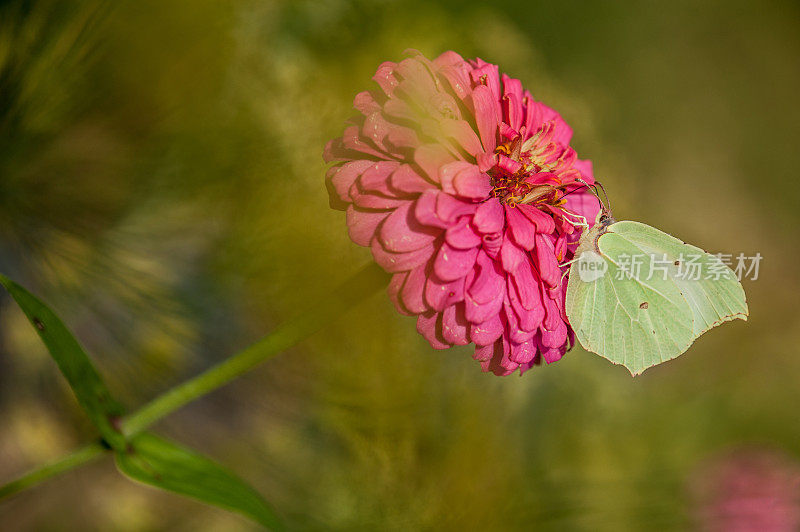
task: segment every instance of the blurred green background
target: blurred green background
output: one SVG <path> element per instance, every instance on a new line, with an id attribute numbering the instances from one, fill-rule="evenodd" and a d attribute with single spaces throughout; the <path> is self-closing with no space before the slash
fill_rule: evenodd
<path id="1" fill-rule="evenodd" d="M 450 49 L 496 63 L 560 113 L 575 129 L 574 145 L 609 191 L 618 218 L 642 220 L 713 252 L 763 254 L 759 280 L 745 282 L 752 318 L 724 326 L 701 338 L 685 356 L 632 380 L 627 371 L 577 348 L 557 364 L 505 379 L 481 373 L 468 347 L 436 353 L 415 332 L 413 320 L 396 314 L 384 293 L 376 295 L 302 345 L 160 423 L 159 430 L 218 459 L 257 486 L 294 530 L 687 529 L 692 523 L 691 480 L 708 460 L 737 446 L 768 447 L 800 460 L 800 317 L 798 313 L 800 114 L 800 8 L 796 2 L 710 1 L 636 2 L 315 1 L 32 1 L 0 2 L 0 269 L 40 295 L 58 311 L 88 349 L 112 388 L 130 409 L 252 342 L 288 316 L 313 303 L 370 260 L 369 252 L 348 242 L 342 213 L 328 209 L 321 152 L 326 140 L 341 133 L 354 93 L 372 87 L 370 78 L 380 61 L 400 59 L 409 46 L 431 57 Z M 130 483 L 105 459 L 0 504 L 3 530 L 251 530 L 254 525 L 234 515 Z M 6 295 L 0 296 L 0 480 L 6 480 L 89 441 L 95 434 L 33 331 Z"/>

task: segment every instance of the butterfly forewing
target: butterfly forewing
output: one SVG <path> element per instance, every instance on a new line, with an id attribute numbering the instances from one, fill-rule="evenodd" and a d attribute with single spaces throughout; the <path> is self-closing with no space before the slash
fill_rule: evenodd
<path id="1" fill-rule="evenodd" d="M 748 311 L 744 290 L 733 271 L 716 256 L 705 252 L 700 248 L 687 244 L 672 236 L 644 224 L 630 221 L 624 221 L 612 225 L 614 233 L 628 240 L 645 254 L 657 257 L 666 256 L 672 278 L 692 309 L 693 315 L 693 330 L 697 337 L 722 322 L 737 319 L 747 319 Z"/>

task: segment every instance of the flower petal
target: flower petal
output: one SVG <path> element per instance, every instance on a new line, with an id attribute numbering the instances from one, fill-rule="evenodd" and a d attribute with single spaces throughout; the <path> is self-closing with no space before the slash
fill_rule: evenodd
<path id="1" fill-rule="evenodd" d="M 377 229 L 381 222 L 387 218 L 390 213 L 378 211 L 366 211 L 350 206 L 347 210 L 347 223 L 349 236 L 353 242 L 361 246 L 367 247 L 371 245 L 372 240 L 376 233 Z"/>
<path id="2" fill-rule="evenodd" d="M 384 249 L 391 252 L 400 253 L 414 251 L 430 244 L 442 230 L 420 224 L 412 214 L 413 203 L 406 201 L 389 215 L 381 226 L 380 239 Z"/>
<path id="3" fill-rule="evenodd" d="M 447 228 L 445 235 L 445 241 L 451 246 L 458 249 L 468 249 L 479 246 L 482 241 L 481 237 L 471 226 L 469 217 L 465 216 L 460 218 L 456 223 Z"/>
<path id="4" fill-rule="evenodd" d="M 504 324 L 500 317 L 499 313 L 495 313 L 492 317 L 481 323 L 474 323 L 470 325 L 470 339 L 478 346 L 485 346 L 493 343 L 501 337 L 504 331 Z"/>
<path id="5" fill-rule="evenodd" d="M 473 220 L 475 226 L 478 231 L 484 234 L 490 234 L 500 232 L 505 224 L 505 219 L 504 210 L 497 198 L 492 198 L 482 203 L 477 208 Z"/>
<path id="6" fill-rule="evenodd" d="M 449 306 L 464 300 L 464 284 L 465 282 L 463 278 L 452 281 L 445 281 L 438 278 L 431 272 L 428 276 L 425 291 L 425 299 L 428 305 L 435 310 L 442 311 Z"/>
<path id="7" fill-rule="evenodd" d="M 424 264 L 411 270 L 408 274 L 402 287 L 400 294 L 400 299 L 405 307 L 412 313 L 419 314 L 430 310 L 424 299 L 424 291 L 426 283 L 426 267 Z"/>
<path id="8" fill-rule="evenodd" d="M 462 303 L 445 308 L 442 317 L 442 336 L 446 342 L 455 345 L 465 345 L 470 342 L 467 336 L 469 323 L 464 316 L 464 307 Z"/>
<path id="9" fill-rule="evenodd" d="M 483 147 L 484 152 L 493 152 L 497 145 L 497 140 L 498 118 L 496 111 L 496 101 L 490 89 L 483 85 L 479 85 L 472 91 L 472 102 L 475 114 L 475 117 Z"/>
<path id="10" fill-rule="evenodd" d="M 387 251 L 383 248 L 378 238 L 372 240 L 371 249 L 373 257 L 378 264 L 388 272 L 393 273 L 411 270 L 425 263 L 430 259 L 434 252 L 434 246 L 432 243 L 420 249 L 406 253 L 395 253 Z"/>
<path id="11" fill-rule="evenodd" d="M 458 249 L 451 246 L 445 242 L 442 245 L 434 261 L 434 271 L 439 278 L 445 281 L 453 281 L 457 279 L 465 277 L 468 272 L 473 269 L 478 252 L 478 248 L 465 249 Z"/>
<path id="12" fill-rule="evenodd" d="M 516 243 L 525 250 L 529 251 L 533 249 L 535 245 L 536 228 L 532 222 L 521 212 L 519 208 L 506 205 L 505 209 L 507 221 L 511 236 Z"/>
<path id="13" fill-rule="evenodd" d="M 419 315 L 417 321 L 417 330 L 430 344 L 435 349 L 446 349 L 453 346 L 445 341 L 441 334 L 441 323 L 442 315 L 438 312 L 431 311 L 427 313 Z"/>

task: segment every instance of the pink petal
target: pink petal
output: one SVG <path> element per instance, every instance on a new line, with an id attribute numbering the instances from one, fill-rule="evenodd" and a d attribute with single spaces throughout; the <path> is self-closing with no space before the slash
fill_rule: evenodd
<path id="1" fill-rule="evenodd" d="M 480 140 L 468 122 L 461 120 L 451 120 L 442 121 L 442 131 L 445 137 L 452 139 L 455 143 L 455 146 L 462 151 L 474 156 L 483 151 L 482 145 Z"/>
<path id="2" fill-rule="evenodd" d="M 516 344 L 512 342 L 511 347 L 510 359 L 514 362 L 521 364 L 527 363 L 533 360 L 538 351 L 536 341 L 531 340 Z"/>
<path id="3" fill-rule="evenodd" d="M 500 253 L 502 244 L 504 239 L 502 233 L 498 232 L 498 233 L 483 235 L 482 240 L 483 240 L 482 247 L 486 254 L 494 260 L 499 260 Z"/>
<path id="4" fill-rule="evenodd" d="M 440 311 L 464 299 L 464 278 L 451 281 L 446 281 L 438 279 L 435 275 L 429 274 L 426 284 L 425 293 L 425 299 L 428 305 L 435 310 Z"/>
<path id="5" fill-rule="evenodd" d="M 449 224 L 455 223 L 461 216 L 468 215 L 473 215 L 477 208 L 476 204 L 458 199 L 445 193 L 440 193 L 436 199 L 436 212 L 439 218 Z"/>
<path id="6" fill-rule="evenodd" d="M 354 125 L 347 128 L 345 130 L 342 137 L 342 144 L 348 149 L 368 155 L 374 156 L 379 159 L 383 159 L 385 154 L 366 142 L 360 135 L 360 128 Z"/>
<path id="7" fill-rule="evenodd" d="M 421 265 L 409 272 L 400 292 L 400 298 L 405 307 L 412 313 L 419 314 L 430 310 L 424 299 L 424 291 L 426 282 L 425 265 Z"/>
<path id="8" fill-rule="evenodd" d="M 506 218 L 511 236 L 516 243 L 523 248 L 528 251 L 534 248 L 535 243 L 536 229 L 533 223 L 516 207 L 505 206 Z"/>
<path id="9" fill-rule="evenodd" d="M 395 209 L 409 202 L 403 199 L 398 199 L 377 194 L 366 194 L 359 192 L 356 184 L 351 189 L 350 195 L 353 199 L 354 206 L 364 209 L 379 210 L 388 210 Z"/>
<path id="10" fill-rule="evenodd" d="M 515 314 L 518 319 L 520 328 L 526 331 L 535 331 L 542 323 L 545 313 L 545 309 L 540 303 L 538 287 L 538 283 L 534 281 L 529 286 L 525 286 L 523 292 L 526 298 L 538 297 L 532 309 L 526 308 L 521 299 L 519 290 L 516 285 L 516 282 L 509 278 L 507 286 L 507 297 Z M 531 287 L 537 287 L 532 291 Z"/>
<path id="11" fill-rule="evenodd" d="M 453 281 L 457 279 L 462 278 L 473 268 L 478 252 L 478 248 L 473 248 L 464 250 L 455 248 L 446 243 L 443 243 L 434 261 L 434 271 L 439 278 L 445 281 Z"/>
<path id="12" fill-rule="evenodd" d="M 545 234 L 551 234 L 555 229 L 555 224 L 552 216 L 546 214 L 536 207 L 532 205 L 518 205 L 520 212 L 534 224 L 537 232 Z"/>
<path id="13" fill-rule="evenodd" d="M 488 87 L 479 84 L 472 92 L 472 101 L 475 113 L 475 117 L 483 147 L 484 152 L 493 152 L 497 145 L 497 126 L 499 119 L 496 113 L 496 100 Z"/>
<path id="14" fill-rule="evenodd" d="M 476 210 L 473 219 L 473 224 L 478 231 L 484 234 L 490 234 L 500 232 L 505 224 L 505 217 L 503 208 L 497 198 L 492 198 L 480 204 Z"/>
<path id="15" fill-rule="evenodd" d="M 454 181 L 457 175 L 462 171 L 471 168 L 476 168 L 474 165 L 465 161 L 455 161 L 442 166 L 439 170 L 439 181 L 441 186 L 441 190 L 448 194 L 453 195 L 457 193 L 454 185 Z"/>
<path id="16" fill-rule="evenodd" d="M 373 113 L 381 110 L 381 106 L 377 102 L 373 94 L 369 91 L 364 91 L 357 94 L 354 99 L 354 107 L 365 116 L 367 116 Z"/>
<path id="17" fill-rule="evenodd" d="M 514 243 L 514 242 L 509 236 L 509 231 L 507 230 L 502 246 L 500 255 L 503 268 L 506 272 L 514 272 L 519 266 L 521 264 L 529 261 L 527 253 Z"/>
<path id="18" fill-rule="evenodd" d="M 552 287 L 557 286 L 560 282 L 562 273 L 555 255 L 554 244 L 551 237 L 539 234 L 536 234 L 536 247 L 535 252 L 536 262 L 541 279 L 548 285 Z"/>
<path id="19" fill-rule="evenodd" d="M 512 78 L 504 74 L 502 77 L 504 97 L 503 98 L 503 108 L 506 121 L 514 130 L 519 130 L 522 125 L 523 114 L 522 101 L 523 96 L 522 91 L 522 86 L 520 80 Z"/>
<path id="20" fill-rule="evenodd" d="M 351 202 L 352 200 L 349 195 L 349 190 L 358 177 L 368 168 L 375 164 L 374 161 L 366 160 L 358 160 L 348 162 L 340 166 L 331 167 L 329 180 L 340 199 L 346 202 Z"/>
<path id="21" fill-rule="evenodd" d="M 435 349 L 446 349 L 452 346 L 444 341 L 444 339 L 441 335 L 441 313 L 434 312 L 430 312 L 425 314 L 420 314 L 417 319 L 417 330 L 430 344 Z"/>
<path id="22" fill-rule="evenodd" d="M 567 325 L 563 320 L 559 320 L 558 326 L 553 330 L 542 329 L 541 334 L 541 342 L 543 346 L 550 348 L 557 348 L 563 346 L 567 339 Z"/>
<path id="23" fill-rule="evenodd" d="M 561 359 L 565 353 L 566 349 L 562 347 L 550 348 L 539 344 L 539 349 L 543 359 L 549 364 L 557 361 Z"/>
<path id="24" fill-rule="evenodd" d="M 522 100 L 525 107 L 525 111 L 524 126 L 526 130 L 526 139 L 538 131 L 543 121 L 543 114 L 542 109 L 539 103 L 534 101 L 529 91 L 525 91 Z"/>
<path id="25" fill-rule="evenodd" d="M 406 253 L 393 253 L 385 250 L 380 243 L 378 238 L 372 240 L 371 249 L 373 257 L 378 264 L 388 272 L 393 273 L 411 270 L 425 263 L 430 259 L 434 252 L 434 246 L 431 244 L 417 250 Z"/>
<path id="26" fill-rule="evenodd" d="M 400 126 L 396 124 L 393 124 L 388 130 L 384 139 L 384 144 L 388 147 L 394 148 L 393 151 L 395 154 L 400 155 L 402 150 L 412 149 L 416 147 L 420 144 L 420 140 L 416 132 L 411 128 Z"/>
<path id="27" fill-rule="evenodd" d="M 504 331 L 504 324 L 500 317 L 499 313 L 495 313 L 492 317 L 485 321 L 480 323 L 473 323 L 470 327 L 470 340 L 479 346 L 488 345 L 493 343 L 500 338 Z"/>
<path id="28" fill-rule="evenodd" d="M 395 161 L 380 161 L 371 165 L 364 169 L 357 181 L 359 189 L 362 193 L 376 193 L 390 196 L 394 195 L 388 185 L 389 178 L 390 174 L 398 168 L 399 163 Z M 358 161 L 362 163 L 367 161 Z"/>
<path id="29" fill-rule="evenodd" d="M 582 179 L 589 184 L 594 184 L 593 168 L 592 160 L 583 160 L 577 159 L 572 166 L 579 171 L 582 176 Z"/>
<path id="30" fill-rule="evenodd" d="M 442 336 L 446 342 L 455 345 L 465 345 L 469 343 L 467 336 L 469 322 L 468 323 L 464 315 L 463 303 L 445 308 L 442 317 Z"/>
<path id="31" fill-rule="evenodd" d="M 414 205 L 413 202 L 404 201 L 402 205 L 390 214 L 381 227 L 380 234 L 380 239 L 383 246 L 387 251 L 397 253 L 410 252 L 426 246 L 433 242 L 440 230 L 420 224 L 412 214 L 411 210 Z"/>
<path id="32" fill-rule="evenodd" d="M 455 179 L 454 186 L 456 194 L 462 197 L 467 198 L 481 200 L 488 198 L 492 190 L 489 176 L 482 172 L 475 165 L 470 165 L 470 168 L 460 171 Z"/>
<path id="33" fill-rule="evenodd" d="M 468 249 L 479 246 L 482 241 L 481 236 L 470 226 L 469 217 L 464 216 L 460 218 L 455 224 L 447 228 L 445 235 L 445 241 L 452 247 L 460 249 Z"/>
<path id="34" fill-rule="evenodd" d="M 440 74 L 443 76 L 455 95 L 462 101 L 468 97 L 471 91 L 469 78 L 462 68 L 448 65 L 439 69 Z"/>
<path id="35" fill-rule="evenodd" d="M 505 316 L 508 324 L 507 329 L 509 339 L 513 342 L 520 343 L 525 342 L 533 338 L 538 332 L 537 330 L 525 330 L 521 325 L 518 317 L 509 304 L 504 304 L 504 310 Z"/>
<path id="36" fill-rule="evenodd" d="M 370 246 L 379 225 L 390 213 L 386 212 L 363 211 L 352 207 L 348 207 L 346 216 L 349 236 L 353 242 L 361 246 Z"/>
<path id="37" fill-rule="evenodd" d="M 432 182 L 439 183 L 439 169 L 443 166 L 457 159 L 441 146 L 437 144 L 425 144 L 416 149 L 414 153 L 414 160 Z"/>
<path id="38" fill-rule="evenodd" d="M 391 128 L 391 124 L 386 121 L 380 111 L 375 111 L 366 117 L 361 127 L 361 135 L 369 139 L 378 147 L 383 150 L 386 149 L 383 142 L 388 133 Z"/>
<path id="39" fill-rule="evenodd" d="M 545 308 L 546 313 L 542 325 L 545 330 L 555 331 L 563 321 L 560 310 L 559 310 L 558 306 L 554 300 L 547 296 L 545 291 L 542 291 L 542 295 L 541 300 Z"/>
<path id="40" fill-rule="evenodd" d="M 512 272 L 512 275 L 517 294 L 522 307 L 528 310 L 535 310 L 541 307 L 542 298 L 545 297 L 541 292 L 540 287 L 540 283 L 529 259 Z"/>
<path id="41" fill-rule="evenodd" d="M 387 289 L 388 296 L 393 303 L 398 312 L 405 315 L 410 315 L 412 314 L 403 304 L 400 297 L 401 290 L 408 276 L 408 272 L 401 272 L 393 275 Z"/>
<path id="42" fill-rule="evenodd" d="M 470 280 L 468 287 L 468 293 L 474 301 L 480 304 L 485 304 L 497 299 L 502 300 L 504 293 L 505 277 L 496 262 L 487 256 L 485 252 L 480 251 L 476 259 L 476 266 L 474 278 Z"/>
<path id="43" fill-rule="evenodd" d="M 476 348 L 473 357 L 475 360 L 482 361 L 488 361 L 492 359 L 499 343 L 500 350 L 502 347 L 502 342 L 495 342 L 497 343 L 476 346 Z"/>
<path id="44" fill-rule="evenodd" d="M 392 96 L 394 89 L 398 84 L 398 82 L 394 75 L 394 70 L 397 65 L 392 62 L 383 62 L 378 68 L 376 73 L 372 78 L 381 88 L 387 96 Z"/>
<path id="45" fill-rule="evenodd" d="M 448 228 L 451 224 L 441 218 L 437 212 L 437 208 L 438 197 L 445 194 L 436 189 L 426 191 L 415 201 L 414 211 L 414 215 L 417 221 L 426 226 L 443 228 L 444 229 Z"/>
<path id="46" fill-rule="evenodd" d="M 441 54 L 435 59 L 433 60 L 433 64 L 440 69 L 445 66 L 454 66 L 461 65 L 466 63 L 462 56 L 457 53 L 453 51 L 446 51 Z"/>
<path id="47" fill-rule="evenodd" d="M 482 304 L 477 302 L 466 292 L 464 296 L 465 304 L 465 314 L 468 320 L 472 323 L 483 323 L 499 313 L 503 307 L 503 298 L 501 297 Z"/>
<path id="48" fill-rule="evenodd" d="M 415 194 L 424 192 L 436 188 L 433 184 L 422 177 L 408 164 L 403 164 L 392 173 L 389 184 L 394 191 L 407 194 Z"/>

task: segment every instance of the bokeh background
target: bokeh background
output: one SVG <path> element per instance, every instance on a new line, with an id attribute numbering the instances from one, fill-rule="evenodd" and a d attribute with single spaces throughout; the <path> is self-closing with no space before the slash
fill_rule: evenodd
<path id="1" fill-rule="evenodd" d="M 283 0 L 70 2 L 0 1 L 0 268 L 52 304 L 83 342 L 114 391 L 130 409 L 256 340 L 286 317 L 309 307 L 370 260 L 369 252 L 348 242 L 342 213 L 329 210 L 321 154 L 325 141 L 341 132 L 355 93 L 370 87 L 374 68 L 413 46 L 431 57 L 449 49 L 497 63 L 565 117 L 575 130 L 574 145 L 609 191 L 617 217 L 647 222 L 713 252 L 763 254 L 759 279 L 745 282 L 752 318 L 724 326 L 699 339 L 686 356 L 632 379 L 626 371 L 578 348 L 554 365 L 504 379 L 481 373 L 468 348 L 436 353 L 416 334 L 413 320 L 396 314 L 384 293 L 377 294 L 307 341 L 229 386 L 161 421 L 159 431 L 212 455 L 255 485 L 296 530 L 606 530 L 694 528 L 703 496 L 696 483 L 727 456 L 765 452 L 789 471 L 800 457 L 800 317 L 798 313 L 800 218 L 800 7 L 796 2 L 725 0 L 656 2 Z M 252 530 L 254 525 L 232 514 L 130 483 L 105 459 L 0 504 L 2 530 Z M 6 295 L 0 294 L 0 482 L 90 441 L 95 434 L 33 331 Z"/>

